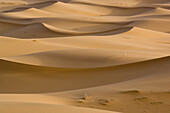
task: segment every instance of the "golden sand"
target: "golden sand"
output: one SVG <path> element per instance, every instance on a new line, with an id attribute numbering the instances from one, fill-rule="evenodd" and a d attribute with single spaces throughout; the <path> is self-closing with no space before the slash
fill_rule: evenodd
<path id="1" fill-rule="evenodd" d="M 170 113 L 170 9 L 170 0 L 0 0 L 0 113 Z"/>

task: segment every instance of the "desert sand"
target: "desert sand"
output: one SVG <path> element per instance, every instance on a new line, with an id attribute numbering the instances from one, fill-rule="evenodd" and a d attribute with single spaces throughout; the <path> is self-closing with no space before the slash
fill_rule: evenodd
<path id="1" fill-rule="evenodd" d="M 0 113 L 170 113 L 170 0 L 0 0 Z"/>

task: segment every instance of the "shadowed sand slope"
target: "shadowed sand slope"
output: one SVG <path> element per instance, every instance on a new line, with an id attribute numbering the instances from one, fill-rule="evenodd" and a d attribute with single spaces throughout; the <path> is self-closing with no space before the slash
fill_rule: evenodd
<path id="1" fill-rule="evenodd" d="M 32 93 L 49 92 L 53 92 L 71 90 L 76 89 L 93 87 L 110 84 L 117 83 L 124 81 L 126 81 L 137 78 L 141 78 L 144 76 L 159 75 L 160 73 L 160 77 L 163 74 L 167 75 L 169 66 L 169 57 L 165 57 L 165 58 L 153 60 L 142 62 L 125 65 L 99 68 L 79 69 L 54 68 L 44 67 L 34 66 L 16 63 L 3 60 L 0 61 L 1 67 L 1 74 L 2 72 L 1 80 L 0 85 L 1 83 L 1 88 L 0 92 L 3 93 Z M 106 79 L 101 79 L 104 78 Z"/>
<path id="2" fill-rule="evenodd" d="M 170 0 L 0 0 L 0 113 L 48 113 L 131 113 L 169 113 L 170 109 L 170 75 Z"/>

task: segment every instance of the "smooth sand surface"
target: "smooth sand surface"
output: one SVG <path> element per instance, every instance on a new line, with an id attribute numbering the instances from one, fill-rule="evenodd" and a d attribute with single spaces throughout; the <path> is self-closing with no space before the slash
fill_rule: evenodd
<path id="1" fill-rule="evenodd" d="M 170 0 L 0 0 L 0 113 L 169 113 L 170 111 L 170 9 Z"/>

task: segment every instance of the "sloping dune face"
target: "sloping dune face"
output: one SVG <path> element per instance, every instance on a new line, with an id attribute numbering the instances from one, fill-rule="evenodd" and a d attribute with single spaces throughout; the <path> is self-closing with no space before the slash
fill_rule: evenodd
<path id="1" fill-rule="evenodd" d="M 170 111 L 170 81 L 170 4 L 170 0 L 0 0 L 0 113 L 53 113 L 144 113 L 169 113 Z"/>

